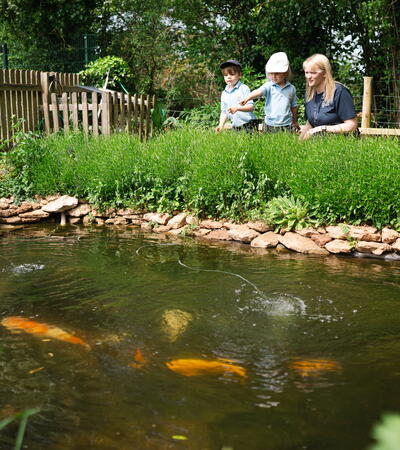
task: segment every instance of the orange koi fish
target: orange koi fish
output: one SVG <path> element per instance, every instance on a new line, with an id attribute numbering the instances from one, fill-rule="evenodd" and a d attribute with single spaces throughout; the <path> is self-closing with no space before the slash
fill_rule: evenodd
<path id="1" fill-rule="evenodd" d="M 185 376 L 192 376 L 215 375 L 231 373 L 243 378 L 247 377 L 246 369 L 238 365 L 234 364 L 232 360 L 225 359 L 221 360 L 186 359 L 177 359 L 165 363 L 170 370 Z"/>
<path id="2" fill-rule="evenodd" d="M 332 360 L 317 358 L 316 359 L 300 360 L 293 361 L 289 364 L 289 368 L 293 370 L 303 377 L 318 376 L 325 372 L 339 372 L 342 368 L 338 362 Z"/>
<path id="3" fill-rule="evenodd" d="M 147 361 L 139 347 L 138 349 L 137 347 L 133 358 L 135 362 L 127 364 L 131 367 L 136 368 L 142 368 L 145 364 Z"/>
<path id="4" fill-rule="evenodd" d="M 55 326 L 37 322 L 18 316 L 13 316 L 2 319 L 1 323 L 3 326 L 12 331 L 23 331 L 27 333 L 39 336 L 39 337 L 55 339 L 62 341 L 81 345 L 89 350 L 90 346 L 81 339 Z"/>

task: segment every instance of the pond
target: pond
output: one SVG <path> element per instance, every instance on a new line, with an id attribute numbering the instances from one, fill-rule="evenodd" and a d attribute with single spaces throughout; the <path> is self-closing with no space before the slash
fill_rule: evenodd
<path id="1" fill-rule="evenodd" d="M 213 244 L 187 239 L 166 240 L 131 229 L 79 228 L 57 228 L 41 225 L 0 235 L 0 351 L 0 419 L 33 407 L 41 410 L 29 418 L 24 439 L 24 449 L 208 449 L 212 450 L 365 449 L 371 442 L 371 429 L 384 412 L 399 412 L 400 380 L 399 358 L 400 350 L 400 262 L 334 257 L 305 257 L 297 254 L 260 251 L 243 244 Z M 0 431 L 0 448 L 12 448 L 18 428 L 17 420 Z"/>

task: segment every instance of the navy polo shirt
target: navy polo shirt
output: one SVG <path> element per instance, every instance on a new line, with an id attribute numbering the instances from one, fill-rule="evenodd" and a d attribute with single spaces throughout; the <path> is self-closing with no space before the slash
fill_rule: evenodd
<path id="1" fill-rule="evenodd" d="M 346 120 L 353 119 L 356 115 L 352 95 L 346 87 L 340 83 L 335 82 L 335 90 L 333 99 L 331 103 L 327 104 L 324 103 L 324 93 L 316 94 L 314 96 L 310 101 L 305 104 L 305 116 L 309 123 L 314 127 L 322 125 L 334 125 L 342 123 Z"/>

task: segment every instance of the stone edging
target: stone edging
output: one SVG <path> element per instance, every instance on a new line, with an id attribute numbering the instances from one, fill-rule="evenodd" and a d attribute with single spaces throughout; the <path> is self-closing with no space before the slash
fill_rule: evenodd
<path id="1" fill-rule="evenodd" d="M 12 199 L 0 198 L 0 229 L 11 229 L 22 224 L 29 224 L 47 220 L 59 220 L 61 224 L 67 223 L 74 224 L 89 224 L 123 226 L 139 226 L 142 230 L 173 235 L 193 236 L 207 240 L 238 241 L 256 248 L 285 248 L 299 253 L 316 255 L 347 254 L 362 256 L 380 257 L 389 260 L 400 260 L 400 232 L 387 228 L 379 230 L 371 226 L 356 226 L 345 224 L 315 228 L 307 228 L 293 232 L 274 233 L 272 226 L 260 221 L 237 224 L 230 221 L 207 219 L 203 220 L 183 212 L 173 214 L 149 213 L 139 212 L 129 208 L 121 209 L 110 208 L 104 212 L 100 212 L 83 200 L 68 196 L 49 196 L 44 198 L 38 197 L 35 202 L 23 202 L 17 206 Z"/>

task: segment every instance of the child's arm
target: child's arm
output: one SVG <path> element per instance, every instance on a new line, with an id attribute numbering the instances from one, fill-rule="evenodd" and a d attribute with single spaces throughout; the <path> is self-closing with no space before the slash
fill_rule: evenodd
<path id="1" fill-rule="evenodd" d="M 227 114 L 223 112 L 221 112 L 218 126 L 216 128 L 216 133 L 219 133 L 223 128 L 227 120 Z"/>
<path id="2" fill-rule="evenodd" d="M 251 112 L 254 110 L 254 106 L 253 104 L 241 106 L 240 106 L 242 103 L 242 101 L 239 105 L 231 107 L 228 110 L 229 113 L 234 114 L 238 111 L 247 112 Z"/>
<path id="3" fill-rule="evenodd" d="M 263 95 L 263 91 L 262 88 L 260 88 L 253 91 L 244 99 L 239 103 L 244 106 L 247 102 Z"/>
<path id="4" fill-rule="evenodd" d="M 300 129 L 300 127 L 298 123 L 298 108 L 296 105 L 295 107 L 291 107 L 292 121 L 292 127 L 297 131 L 301 130 Z"/>

